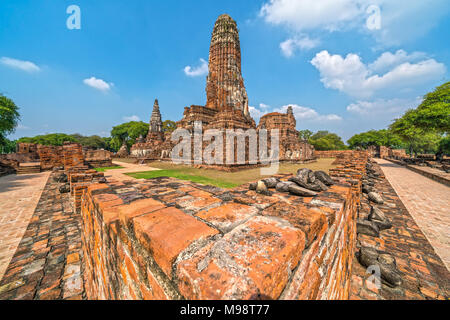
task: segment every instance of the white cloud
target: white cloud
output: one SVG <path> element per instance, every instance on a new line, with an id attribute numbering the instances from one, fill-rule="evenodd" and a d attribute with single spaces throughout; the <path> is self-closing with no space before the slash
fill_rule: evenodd
<path id="1" fill-rule="evenodd" d="M 269 106 L 264 104 L 260 104 L 260 108 L 249 106 L 249 110 L 251 115 L 254 119 L 258 121 L 264 115 L 271 112 L 275 112 L 286 113 L 289 106 L 292 106 L 294 115 L 297 121 L 309 121 L 313 122 L 320 121 L 339 121 L 343 119 L 335 114 L 330 114 L 322 115 L 312 108 L 300 106 L 296 104 L 290 104 L 282 106 L 278 108 L 273 108 Z"/>
<path id="2" fill-rule="evenodd" d="M 31 128 L 27 126 L 20 124 L 17 126 L 17 130 L 30 130 Z"/>
<path id="3" fill-rule="evenodd" d="M 406 3 L 403 1 L 381 0 L 372 1 L 381 8 L 382 28 L 372 34 L 378 42 L 385 46 L 397 46 L 410 41 L 415 41 L 419 38 L 425 35 L 434 27 L 438 24 L 440 20 L 450 12 L 450 7 L 447 0 L 430 0 L 426 1 L 420 0 L 410 0 Z"/>
<path id="4" fill-rule="evenodd" d="M 33 62 L 20 60 L 7 57 L 4 57 L 0 58 L 0 63 L 9 67 L 22 70 L 23 71 L 30 72 L 36 72 L 40 71 L 40 68 L 35 64 Z"/>
<path id="5" fill-rule="evenodd" d="M 339 121 L 343 119 L 335 114 L 331 114 L 321 115 L 315 110 L 311 108 L 297 105 L 298 104 L 287 104 L 273 111 L 278 112 L 286 113 L 289 106 L 292 106 L 294 115 L 297 120 L 324 121 Z"/>
<path id="6" fill-rule="evenodd" d="M 249 112 L 253 119 L 254 118 L 255 120 L 259 120 L 263 115 L 267 113 L 265 110 L 261 110 L 252 106 L 249 106 Z"/>
<path id="7" fill-rule="evenodd" d="M 307 36 L 302 36 L 304 37 L 296 38 L 292 38 L 288 39 L 280 44 L 280 48 L 284 56 L 288 57 L 292 57 L 293 56 L 295 51 L 298 50 L 308 50 L 313 48 L 319 45 L 320 41 L 317 39 L 312 39 Z"/>
<path id="8" fill-rule="evenodd" d="M 300 31 L 309 30 L 317 28 L 321 28 L 329 30 L 334 30 L 339 29 L 346 23 L 353 21 L 364 12 L 362 4 L 368 1 L 363 0 L 323 0 L 319 1 L 315 0 L 272 0 L 264 4 L 260 11 L 260 15 L 264 18 L 266 22 L 278 25 L 284 25 L 294 30 Z"/>
<path id="9" fill-rule="evenodd" d="M 415 40 L 419 37 L 424 35 L 440 21 L 449 11 L 448 1 L 444 0 L 409 0 L 406 5 L 403 1 L 382 0 L 268 0 L 260 10 L 260 16 L 268 23 L 286 27 L 291 31 L 300 32 L 323 31 L 341 31 L 356 30 L 371 35 L 380 43 L 384 45 L 397 45 L 410 40 Z M 366 25 L 367 19 L 374 13 L 366 11 L 372 4 L 380 8 L 381 25 L 379 29 L 369 30 Z"/>
<path id="10" fill-rule="evenodd" d="M 90 77 L 92 78 L 85 79 L 84 78 L 83 83 L 91 87 L 104 92 L 109 91 L 113 85 L 113 83 L 108 83 L 101 79 L 97 79 L 96 77 Z"/>
<path id="11" fill-rule="evenodd" d="M 374 72 L 384 72 L 391 68 L 395 67 L 403 63 L 408 62 L 416 62 L 427 57 L 425 53 L 421 52 L 414 52 L 410 54 L 403 50 L 397 50 L 395 53 L 385 52 L 378 57 L 374 62 L 368 65 L 369 69 Z"/>
<path id="12" fill-rule="evenodd" d="M 414 108 L 418 106 L 422 101 L 422 97 L 418 97 L 414 99 L 401 99 L 397 98 L 391 99 L 379 99 L 372 101 L 358 101 L 347 106 L 346 110 L 351 113 L 363 116 L 369 115 L 370 116 L 375 116 L 380 115 L 387 118 L 391 119 L 393 115 L 398 115 L 410 108 Z"/>
<path id="13" fill-rule="evenodd" d="M 123 120 L 128 122 L 133 121 L 141 121 L 141 119 L 136 115 L 130 115 L 132 116 L 127 116 L 123 117 Z"/>
<path id="14" fill-rule="evenodd" d="M 370 67 L 364 64 L 358 55 L 350 53 L 344 58 L 339 55 L 331 55 L 325 50 L 319 53 L 311 60 L 311 64 L 319 70 L 322 82 L 326 88 L 336 89 L 353 97 L 366 98 L 373 96 L 377 92 L 384 90 L 409 90 L 418 85 L 423 85 L 436 80 L 443 76 L 446 71 L 445 65 L 437 62 L 433 59 L 428 59 L 415 63 L 405 62 L 397 65 L 384 74 L 380 75 L 374 74 L 371 69 L 385 67 L 388 63 L 386 57 L 389 55 L 382 56 L 373 63 Z M 406 56 L 402 53 L 393 55 L 395 62 L 399 64 L 401 59 L 395 59 L 395 57 Z"/>
<path id="15" fill-rule="evenodd" d="M 195 67 L 187 66 L 184 69 L 185 74 L 190 77 L 194 77 L 207 75 L 208 73 L 208 64 L 204 59 L 200 58 L 200 66 Z"/>

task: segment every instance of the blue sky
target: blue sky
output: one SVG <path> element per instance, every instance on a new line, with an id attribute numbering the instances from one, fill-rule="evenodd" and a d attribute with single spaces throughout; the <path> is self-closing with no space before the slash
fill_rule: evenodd
<path id="1" fill-rule="evenodd" d="M 13 99 L 20 108 L 23 120 L 11 138 L 56 132 L 108 135 L 112 127 L 130 119 L 149 120 L 154 99 L 158 98 L 163 119 L 180 120 L 185 106 L 206 103 L 205 84 L 210 36 L 215 21 L 220 14 L 228 13 L 236 20 L 240 33 L 242 56 L 242 69 L 253 117 L 257 120 L 265 112 L 284 110 L 289 105 L 293 105 L 297 121 L 297 129 L 328 130 L 338 133 L 346 140 L 356 133 L 385 127 L 408 108 L 418 106 L 423 95 L 445 81 L 449 81 L 450 51 L 449 32 L 450 28 L 449 7 L 445 0 L 411 1 L 379 0 L 238 0 L 220 1 L 194 0 L 190 1 L 48 0 L 1 0 L 0 5 L 0 92 Z M 71 5 L 77 5 L 81 12 L 81 29 L 69 30 L 65 23 L 70 16 L 65 10 Z"/>

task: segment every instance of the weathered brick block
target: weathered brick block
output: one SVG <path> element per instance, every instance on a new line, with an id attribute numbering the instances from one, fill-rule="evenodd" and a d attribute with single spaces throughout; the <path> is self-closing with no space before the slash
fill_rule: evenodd
<path id="1" fill-rule="evenodd" d="M 221 231 L 225 233 L 230 231 L 236 226 L 244 222 L 250 218 L 258 213 L 258 209 L 254 207 L 240 204 L 236 203 L 228 203 L 221 206 L 207 210 L 203 210 L 196 214 L 196 216 L 208 222 L 213 225 Z"/>
<path id="2" fill-rule="evenodd" d="M 271 216 L 278 217 L 284 219 L 288 221 L 294 226 L 301 229 L 305 233 L 308 245 L 312 242 L 322 228 L 327 222 L 325 215 L 321 212 L 316 211 L 308 208 L 304 205 L 300 204 L 295 205 L 291 205 L 283 202 L 279 202 L 274 205 L 263 211 L 262 214 L 266 216 Z"/>
<path id="3" fill-rule="evenodd" d="M 180 292 L 188 299 L 247 299 L 266 298 L 275 299 L 279 297 L 289 278 L 289 270 L 293 270 L 298 263 L 305 245 L 305 235 L 301 230 L 294 228 L 284 221 L 265 217 L 254 217 L 225 235 L 223 238 L 204 247 L 191 258 L 180 262 L 177 267 L 176 274 Z"/>
<path id="4" fill-rule="evenodd" d="M 204 240 L 218 233 L 218 231 L 207 226 L 207 225 L 184 213 L 180 210 L 172 207 L 168 207 L 133 219 L 133 225 L 137 239 L 153 256 L 155 260 L 167 276 L 171 277 L 172 265 L 179 254 L 195 241 L 200 240 Z"/>

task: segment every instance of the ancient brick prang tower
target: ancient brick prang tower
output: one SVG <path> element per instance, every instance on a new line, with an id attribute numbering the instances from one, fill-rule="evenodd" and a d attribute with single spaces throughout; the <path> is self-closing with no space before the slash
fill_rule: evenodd
<path id="1" fill-rule="evenodd" d="M 178 127 L 192 129 L 194 121 L 201 121 L 204 129 L 253 129 L 257 127 L 249 113 L 247 93 L 245 89 L 244 82 L 241 71 L 241 54 L 239 36 L 236 23 L 228 14 L 222 14 L 217 20 L 213 29 L 211 40 L 209 56 L 209 72 L 207 78 L 206 89 L 207 101 L 206 106 L 193 106 L 185 108 L 184 116 L 182 120 L 178 122 Z"/>
<path id="2" fill-rule="evenodd" d="M 195 124 L 201 124 L 201 128 L 205 132 L 210 129 L 218 130 L 223 136 L 224 153 L 217 153 L 217 159 L 224 159 L 218 167 L 225 169 L 234 165 L 229 162 L 237 162 L 237 139 L 227 137 L 225 132 L 230 129 L 244 135 L 241 130 L 255 129 L 254 133 L 261 133 L 260 129 L 268 129 L 268 145 L 271 150 L 271 129 L 278 129 L 280 134 L 279 141 L 280 147 L 279 152 L 280 160 L 299 161 L 313 161 L 313 148 L 306 142 L 299 141 L 295 118 L 291 106 L 286 114 L 272 113 L 261 118 L 258 128 L 249 113 L 248 98 L 241 69 L 241 53 L 239 35 L 236 23 L 229 15 L 223 14 L 218 17 L 212 32 L 209 56 L 209 71 L 206 80 L 206 106 L 192 105 L 184 110 L 183 118 L 177 122 L 177 128 L 189 130 L 193 142 Z M 164 136 L 161 129 L 162 125 L 157 101 L 155 101 L 148 134 L 145 143 L 138 142 L 131 149 L 132 155 L 138 157 L 167 159 L 171 155 L 171 151 L 174 144 L 168 136 Z M 245 160 L 235 166 L 255 165 L 250 162 L 250 139 L 245 139 Z M 191 153 L 193 162 L 197 162 L 208 145 L 207 141 L 200 143 L 197 151 Z M 235 155 L 235 161 L 226 162 L 225 156 L 227 147 L 234 145 Z M 258 152 L 260 147 L 260 143 L 256 141 Z M 198 158 L 193 159 L 196 153 Z"/>
<path id="3" fill-rule="evenodd" d="M 149 132 L 155 133 L 160 132 L 162 132 L 162 125 L 161 114 L 160 114 L 158 101 L 156 98 L 153 107 L 153 109 L 150 121 Z"/>
<path id="4" fill-rule="evenodd" d="M 130 151 L 132 156 L 141 158 L 152 159 L 156 159 L 165 158 L 169 156 L 171 148 L 173 147 L 170 138 L 170 134 L 166 134 L 163 129 L 162 117 L 160 112 L 159 107 L 158 99 L 155 99 L 151 116 L 149 124 L 149 130 L 145 140 L 140 137 L 137 141 L 132 147 Z"/>
<path id="5" fill-rule="evenodd" d="M 239 36 L 236 23 L 228 14 L 222 14 L 216 21 L 212 34 L 209 56 L 209 73 L 207 77 L 207 83 L 206 87 L 207 99 L 206 107 L 222 111 L 228 108 L 233 108 L 243 111 L 248 115 L 248 99 L 241 71 L 241 56 Z"/>
<path id="6" fill-rule="evenodd" d="M 158 99 L 155 99 L 152 112 L 151 117 L 149 124 L 149 130 L 147 135 L 146 140 L 147 143 L 151 143 L 155 141 L 163 141 L 164 135 L 163 136 L 162 120 L 161 115 L 159 110 L 159 106 Z"/>

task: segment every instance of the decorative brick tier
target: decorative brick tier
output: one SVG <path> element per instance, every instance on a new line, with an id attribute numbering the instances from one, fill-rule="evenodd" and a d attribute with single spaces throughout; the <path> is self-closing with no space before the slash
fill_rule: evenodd
<path id="1" fill-rule="evenodd" d="M 248 185 L 229 190 L 206 186 L 170 178 L 157 178 L 144 181 L 111 182 L 89 185 L 83 194 L 81 204 L 83 253 L 84 257 L 84 281 L 87 298 L 94 299 L 345 299 L 349 297 L 351 272 L 356 240 L 356 217 L 360 194 L 356 187 L 358 175 L 357 169 L 367 161 L 367 152 L 356 153 L 353 160 L 336 168 L 332 173 L 339 182 L 314 198 L 300 197 L 277 192 L 268 197 L 248 190 Z M 285 180 L 290 176 L 282 175 L 280 180 Z"/>

